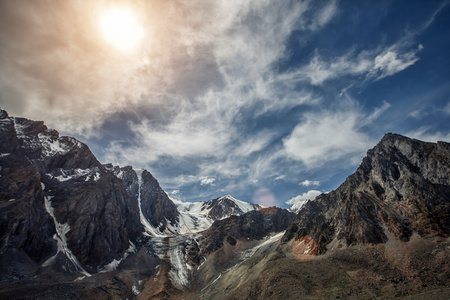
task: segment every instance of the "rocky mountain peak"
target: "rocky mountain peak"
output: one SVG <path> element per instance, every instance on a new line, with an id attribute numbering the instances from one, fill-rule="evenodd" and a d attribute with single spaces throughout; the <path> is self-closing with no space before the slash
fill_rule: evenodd
<path id="1" fill-rule="evenodd" d="M 207 201 L 202 205 L 202 210 L 209 210 L 208 217 L 213 220 L 217 220 L 222 219 L 228 217 L 232 215 L 241 215 L 249 211 L 259 209 L 256 205 L 238 200 L 230 195 L 226 195 L 218 198 Z"/>
<path id="2" fill-rule="evenodd" d="M 310 244 L 311 254 L 322 254 L 328 249 L 356 244 L 373 244 L 386 242 L 390 237 L 407 242 L 415 232 L 423 237 L 447 237 L 450 232 L 450 178 L 450 144 L 444 142 L 434 143 L 423 142 L 395 134 L 386 134 L 378 144 L 370 150 L 355 173 L 347 178 L 345 182 L 334 191 L 319 196 L 313 201 L 308 202 L 299 213 L 284 237 L 285 241 L 294 239 L 293 244 L 305 244 L 305 238 Z"/>
<path id="3" fill-rule="evenodd" d="M 10 268 L 7 261 L 25 261 L 17 258 L 17 255 L 26 257 L 30 260 L 24 265 L 42 264 L 49 267 L 56 261 L 64 261 L 74 269 L 86 274 L 93 272 L 115 260 L 119 260 L 138 237 L 142 231 L 139 219 L 137 203 L 133 202 L 119 179 L 101 165 L 86 145 L 71 137 L 60 137 L 56 130 L 48 129 L 42 121 L 34 121 L 23 118 L 11 117 L 4 110 L 0 114 L 0 173 L 0 201 L 1 205 L 0 226 L 2 233 L 0 240 L 1 267 L 6 273 Z"/>

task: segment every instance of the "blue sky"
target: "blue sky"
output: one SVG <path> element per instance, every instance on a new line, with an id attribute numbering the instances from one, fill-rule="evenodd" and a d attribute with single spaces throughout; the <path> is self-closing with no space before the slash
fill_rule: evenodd
<path id="1" fill-rule="evenodd" d="M 148 169 L 172 197 L 185 201 L 206 200 L 228 194 L 245 201 L 285 207 L 334 189 L 355 171 L 368 149 L 374 146 L 386 132 L 393 132 L 428 141 L 450 140 L 450 1 L 269 1 L 259 0 L 237 1 L 59 1 L 31 1 L 0 1 L 0 105 L 12 115 L 42 120 L 65 135 L 75 136 L 89 145 L 101 162 Z M 119 4 L 134 12 L 137 21 L 143 28 L 144 37 L 133 50 L 125 52 L 116 49 L 102 39 L 98 19 L 109 6 Z"/>

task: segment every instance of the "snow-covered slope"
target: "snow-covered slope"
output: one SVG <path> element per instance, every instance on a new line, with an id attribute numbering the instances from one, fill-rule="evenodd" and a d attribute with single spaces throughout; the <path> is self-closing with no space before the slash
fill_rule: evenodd
<path id="1" fill-rule="evenodd" d="M 232 215 L 241 215 L 253 210 L 257 210 L 259 209 L 256 205 L 239 200 L 229 195 L 203 202 L 182 202 L 172 199 L 177 206 L 180 213 L 179 224 L 179 228 L 178 232 L 182 234 L 199 232 L 208 229 L 215 220 L 223 219 L 231 216 Z"/>

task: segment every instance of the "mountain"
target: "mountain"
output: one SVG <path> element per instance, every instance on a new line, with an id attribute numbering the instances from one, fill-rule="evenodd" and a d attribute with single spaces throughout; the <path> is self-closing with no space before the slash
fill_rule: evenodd
<path id="1" fill-rule="evenodd" d="M 319 196 L 303 205 L 297 214 L 275 207 L 264 208 L 238 200 L 229 195 L 203 202 L 181 202 L 170 198 L 150 172 L 126 166 L 101 165 L 86 145 L 71 137 L 60 137 L 58 132 L 48 128 L 41 122 L 12 117 L 0 109 L 0 299 L 61 299 L 70 298 L 93 299 L 337 299 L 383 298 L 390 299 L 406 296 L 410 299 L 436 298 L 445 299 L 450 296 L 450 178 L 450 143 L 427 143 L 388 133 L 365 157 L 356 172 L 334 191 Z"/>
<path id="2" fill-rule="evenodd" d="M 253 210 L 258 210 L 259 208 L 257 205 L 249 203 L 236 199 L 229 195 L 203 202 L 182 202 L 176 201 L 180 215 L 180 228 L 179 233 L 185 234 L 186 233 L 194 233 L 206 230 L 212 225 L 215 220 L 219 220 L 227 218 L 233 215 L 238 216 Z"/>
<path id="3" fill-rule="evenodd" d="M 205 287 L 199 293 L 199 298 L 213 299 L 396 299 L 404 297 L 408 299 L 448 299 L 450 295 L 450 242 L 449 238 L 450 202 L 450 144 L 444 142 L 428 143 L 393 134 L 387 134 L 373 149 L 369 150 L 356 172 L 334 191 L 319 196 L 305 204 L 288 227 L 282 238 L 275 242 L 271 239 L 249 258 L 226 269 L 209 276 L 207 272 L 201 274 L 206 278 Z M 216 261 L 208 268 L 217 270 L 217 265 L 234 257 L 229 250 L 229 242 L 224 242 L 222 248 L 209 256 L 208 260 Z M 215 235 L 232 235 L 233 227 L 229 226 L 223 233 L 219 229 Z"/>
<path id="4" fill-rule="evenodd" d="M 121 167 L 110 164 L 105 164 L 104 167 L 108 170 L 114 173 L 116 177 L 122 180 L 127 191 L 133 200 L 138 203 L 141 224 L 143 225 L 146 235 L 156 237 L 161 237 L 172 236 L 180 234 L 190 234 L 200 232 L 206 230 L 212 225 L 215 220 L 223 219 L 233 215 L 241 215 L 249 211 L 258 209 L 257 205 L 238 200 L 229 195 L 206 201 L 198 202 L 183 202 L 172 199 L 170 199 L 166 192 L 161 188 L 157 180 L 147 170 L 134 170 L 132 166 Z"/>
<path id="5" fill-rule="evenodd" d="M 169 198 L 165 191 L 161 188 L 157 180 L 147 170 L 134 170 L 130 165 L 122 168 L 108 164 L 104 165 L 108 170 L 112 171 L 117 178 L 121 179 L 128 193 L 134 202 L 138 203 L 139 211 L 139 219 L 144 228 L 147 235 L 158 236 L 172 235 L 178 233 L 179 213 L 177 207 Z"/>
<path id="6" fill-rule="evenodd" d="M 135 170 L 130 166 L 124 167 L 100 164 L 86 145 L 71 137 L 60 137 L 58 131 L 47 128 L 42 121 L 33 121 L 22 118 L 10 117 L 6 111 L 0 109 L 0 210 L 1 246 L 0 251 L 1 281 L 28 280 L 43 268 L 50 268 L 57 272 L 90 276 L 95 273 L 113 271 L 129 256 L 137 252 L 143 236 L 156 237 L 167 237 L 207 230 L 215 220 L 257 209 L 255 205 L 226 196 L 204 202 L 174 204 L 153 176 L 147 170 Z M 154 257 L 159 251 L 152 251 Z"/>
<path id="7" fill-rule="evenodd" d="M 373 149 L 369 150 L 356 172 L 352 175 L 336 190 L 319 196 L 313 201 L 309 201 L 300 211 L 295 220 L 287 230 L 284 241 L 295 239 L 293 251 L 300 253 L 298 257 L 323 254 L 330 249 L 359 244 L 372 244 L 385 243 L 392 239 L 408 242 L 414 234 L 427 238 L 437 237 L 448 238 L 450 230 L 450 144 L 443 142 L 427 143 L 393 134 L 386 134 L 383 138 Z"/>
<path id="8" fill-rule="evenodd" d="M 275 207 L 269 207 L 251 211 L 242 215 L 234 215 L 228 218 L 215 221 L 209 229 L 203 234 L 198 248 L 202 249 L 199 254 L 206 255 L 221 248 L 225 242 L 233 246 L 240 241 L 245 242 L 251 240 L 262 240 L 271 234 L 282 232 L 290 225 L 294 218 L 295 214 L 283 209 Z"/>
<path id="9" fill-rule="evenodd" d="M 20 118 L 10 117 L 3 109 L 0 113 L 0 163 L 1 167 L 0 188 L 0 226 L 1 230 L 0 247 L 2 273 L 14 277 L 17 268 L 23 268 L 27 271 L 20 276 L 29 276 L 39 264 L 50 265 L 56 260 L 65 259 L 68 266 L 85 274 L 96 272 L 116 259 L 121 259 L 136 242 L 142 231 L 142 227 L 139 222 L 139 211 L 137 203 L 132 200 L 120 180 L 100 164 L 86 145 L 70 137 L 60 137 L 57 131 L 47 128 L 43 123 Z"/>

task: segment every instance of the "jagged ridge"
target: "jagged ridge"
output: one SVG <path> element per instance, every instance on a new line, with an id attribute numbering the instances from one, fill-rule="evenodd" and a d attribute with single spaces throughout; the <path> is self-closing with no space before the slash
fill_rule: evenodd
<path id="1" fill-rule="evenodd" d="M 138 204 L 131 199 L 121 181 L 101 165 L 86 145 L 71 137 L 60 137 L 56 130 L 49 129 L 43 123 L 20 118 L 9 117 L 6 111 L 0 111 L 0 163 L 2 167 L 0 181 L 0 226 L 2 234 L 0 242 L 1 263 L 7 265 L 9 261 L 21 261 L 26 265 L 49 263 L 49 259 L 55 260 L 57 254 L 62 254 L 76 265 L 79 261 L 88 272 L 94 272 L 116 259 L 120 259 L 141 234 L 142 228 L 139 222 Z M 1 269 L 6 272 L 9 267 Z M 18 259 L 21 254 L 24 258 Z"/>
<path id="2" fill-rule="evenodd" d="M 356 172 L 348 178 L 337 190 L 319 196 L 313 201 L 309 201 L 298 214 L 283 238 L 285 242 L 294 239 L 299 243 L 309 244 L 310 250 L 306 255 L 323 253 L 329 249 L 336 247 L 367 243 L 374 244 L 386 242 L 390 237 L 407 242 L 412 234 L 416 233 L 423 237 L 448 237 L 450 232 L 450 164 L 450 144 L 445 142 L 429 143 L 419 141 L 395 134 L 386 134 L 383 138 L 373 149 L 369 150 Z"/>

